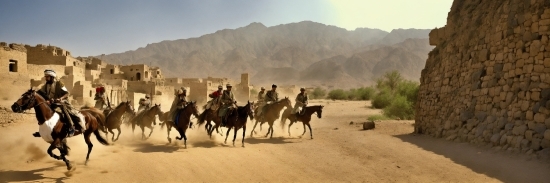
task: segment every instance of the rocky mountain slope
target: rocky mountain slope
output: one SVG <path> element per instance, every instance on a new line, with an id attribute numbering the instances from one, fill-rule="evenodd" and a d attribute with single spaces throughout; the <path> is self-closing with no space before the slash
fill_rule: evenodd
<path id="1" fill-rule="evenodd" d="M 388 32 L 377 29 L 362 28 L 351 31 L 336 27 L 308 21 L 267 27 L 260 23 L 253 23 L 247 26 L 235 29 L 225 29 L 196 38 L 185 39 L 153 43 L 136 50 L 107 55 L 103 57 L 107 62 L 119 64 L 132 64 L 143 63 L 160 66 L 168 77 L 204 77 L 208 76 L 223 77 L 238 77 L 240 73 L 247 72 L 253 76 L 251 80 L 253 84 L 277 82 L 284 84 L 326 83 L 331 82 L 340 83 L 341 87 L 346 87 L 358 84 L 366 84 L 386 70 L 396 69 L 404 72 L 405 77 L 418 80 L 428 53 L 431 49 L 427 41 L 429 30 L 401 29 Z"/>

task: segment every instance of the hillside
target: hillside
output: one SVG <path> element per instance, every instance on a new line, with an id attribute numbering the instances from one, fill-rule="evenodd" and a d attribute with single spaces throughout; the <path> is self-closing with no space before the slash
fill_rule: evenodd
<path id="1" fill-rule="evenodd" d="M 373 73 L 373 69 L 387 70 L 392 69 L 407 70 L 403 67 L 412 67 L 405 75 L 416 80 L 420 77 L 420 69 L 431 48 L 426 40 L 421 40 L 428 38 L 428 30 L 403 29 L 395 30 L 389 33 L 378 29 L 359 28 L 352 31 L 336 27 L 308 21 L 267 27 L 260 23 L 253 23 L 247 26 L 235 29 L 225 29 L 196 38 L 183 39 L 149 44 L 145 47 L 136 50 L 107 55 L 103 57 L 107 62 L 119 64 L 131 64 L 144 63 L 160 66 L 168 77 L 205 77 L 209 76 L 224 77 L 238 77 L 240 73 L 247 72 L 254 76 L 251 80 L 253 84 L 277 82 L 285 84 L 303 84 L 327 82 L 338 82 L 345 87 L 353 85 L 372 81 L 372 77 L 380 74 Z M 334 57 L 343 58 L 341 62 L 329 64 L 321 63 Z M 326 72 L 317 71 L 316 68 L 321 69 Z M 327 75 L 317 76 L 323 73 Z M 303 80 L 308 82 L 297 82 Z"/>

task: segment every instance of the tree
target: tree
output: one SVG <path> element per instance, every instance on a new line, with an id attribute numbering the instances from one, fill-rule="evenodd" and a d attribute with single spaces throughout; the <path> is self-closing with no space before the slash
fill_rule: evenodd
<path id="1" fill-rule="evenodd" d="M 384 75 L 384 76 L 376 81 L 377 85 L 376 87 L 379 89 L 385 88 L 385 87 L 389 88 L 392 92 L 396 90 L 397 89 L 399 85 L 404 79 L 398 71 L 394 70 L 393 71 L 387 72 Z"/>

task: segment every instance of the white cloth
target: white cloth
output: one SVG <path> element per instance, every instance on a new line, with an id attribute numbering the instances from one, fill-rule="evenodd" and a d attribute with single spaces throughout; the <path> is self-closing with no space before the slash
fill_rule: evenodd
<path id="1" fill-rule="evenodd" d="M 39 125 L 39 133 L 43 140 L 49 143 L 52 143 L 54 140 L 51 134 L 52 134 L 53 129 L 60 119 L 60 116 L 56 111 L 53 116 L 49 119 L 45 121 L 42 125 Z M 80 118 L 80 122 L 79 122 L 83 130 L 85 130 L 84 120 L 85 120 L 84 116 L 80 113 L 79 113 L 76 115 Z"/>
<path id="2" fill-rule="evenodd" d="M 55 78 L 56 77 L 56 73 L 52 70 L 47 70 L 43 73 L 46 75 L 47 75 L 51 76 Z"/>

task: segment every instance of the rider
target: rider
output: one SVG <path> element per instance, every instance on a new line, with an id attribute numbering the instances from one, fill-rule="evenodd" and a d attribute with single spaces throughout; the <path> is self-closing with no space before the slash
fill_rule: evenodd
<path id="1" fill-rule="evenodd" d="M 103 84 L 101 84 L 96 88 L 96 92 L 94 100 L 96 100 L 96 103 L 95 108 L 103 109 L 104 106 L 107 105 L 105 97 L 105 89 Z M 108 107 L 110 107 L 109 105 Z"/>
<path id="2" fill-rule="evenodd" d="M 62 82 L 56 79 L 56 74 L 54 70 L 48 69 L 44 71 L 46 83 L 42 86 L 39 92 L 44 98 L 48 99 L 50 104 L 59 103 L 63 104 L 66 108 L 61 110 L 65 110 L 69 113 L 70 119 L 65 120 L 67 125 L 69 125 L 69 129 L 70 133 L 75 131 L 83 132 L 85 129 L 80 124 L 81 119 L 79 117 L 80 112 L 73 107 L 67 100 L 69 93 L 67 89 Z"/>
<path id="3" fill-rule="evenodd" d="M 148 94 L 146 94 L 145 98 L 141 98 L 139 102 L 138 113 L 145 110 L 149 109 L 151 104 L 150 97 L 150 95 Z"/>
<path id="4" fill-rule="evenodd" d="M 272 90 L 268 91 L 265 96 L 264 101 L 259 106 L 258 115 L 256 115 L 261 117 L 261 115 L 263 112 L 265 105 L 273 103 L 278 101 L 278 93 L 276 92 L 277 86 L 278 85 L 273 84 L 272 86 Z"/>
<path id="5" fill-rule="evenodd" d="M 222 85 L 219 85 L 218 88 L 218 90 L 208 95 L 208 96 L 213 99 L 209 101 L 208 101 L 205 109 L 209 109 L 213 106 L 212 105 L 219 103 L 219 99 L 222 95 L 223 89 Z"/>
<path id="6" fill-rule="evenodd" d="M 175 98 L 172 104 L 170 111 L 170 118 L 167 120 L 175 122 L 176 120 L 176 116 L 179 110 L 184 108 L 187 103 L 186 97 L 187 95 L 187 91 L 184 87 L 180 87 L 182 88 L 178 90 Z M 192 123 L 190 123 L 190 126 L 192 126 Z"/>
<path id="7" fill-rule="evenodd" d="M 308 97 L 306 92 L 305 94 L 305 88 L 300 88 L 300 92 L 297 96 L 295 100 L 296 102 L 294 106 L 294 108 L 291 112 L 291 114 L 294 114 L 298 112 L 299 114 L 304 114 L 302 113 L 306 110 L 302 110 L 300 113 L 298 110 L 300 108 L 301 108 L 305 109 L 305 105 L 306 107 L 308 103 Z"/>
<path id="8" fill-rule="evenodd" d="M 265 88 L 263 87 L 261 87 L 261 90 L 258 94 L 257 98 L 258 102 L 263 102 L 265 97 Z"/>
<path id="9" fill-rule="evenodd" d="M 235 108 L 234 106 L 236 102 L 234 98 L 233 92 L 231 91 L 232 87 L 231 84 L 227 84 L 226 86 L 226 90 L 224 90 L 222 95 L 221 100 L 223 105 L 218 114 L 219 114 L 220 117 L 222 122 L 222 126 L 225 126 L 226 124 L 226 117 L 227 111 L 231 108 Z"/>

